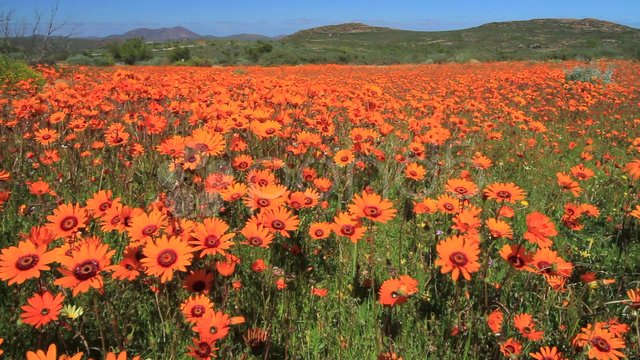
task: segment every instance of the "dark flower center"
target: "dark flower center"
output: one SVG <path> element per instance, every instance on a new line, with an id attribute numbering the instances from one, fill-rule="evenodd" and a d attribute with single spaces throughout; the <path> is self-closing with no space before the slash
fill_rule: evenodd
<path id="1" fill-rule="evenodd" d="M 538 269 L 542 272 L 545 273 L 549 273 L 553 270 L 552 269 L 551 263 L 544 261 L 539 261 L 537 264 Z"/>
<path id="2" fill-rule="evenodd" d="M 374 206 L 367 206 L 364 208 L 364 212 L 366 216 L 373 217 L 377 217 L 381 215 L 381 212 L 379 208 Z"/>
<path id="3" fill-rule="evenodd" d="M 275 133 L 275 129 L 271 128 L 268 129 L 264 132 L 269 135 L 273 134 Z"/>
<path id="4" fill-rule="evenodd" d="M 214 248 L 220 245 L 220 240 L 217 236 L 213 235 L 209 235 L 205 238 L 204 242 L 206 247 L 210 248 Z"/>
<path id="5" fill-rule="evenodd" d="M 108 202 L 101 203 L 99 206 L 99 210 L 101 211 L 105 211 L 111 207 L 111 202 L 107 201 Z"/>
<path id="6" fill-rule="evenodd" d="M 454 252 L 454 253 L 450 255 L 450 261 L 455 265 L 461 267 L 467 264 L 468 262 L 467 256 L 464 253 L 460 252 Z"/>
<path id="7" fill-rule="evenodd" d="M 193 283 L 192 288 L 194 292 L 199 292 L 197 293 L 204 291 L 206 287 L 206 283 L 203 281 L 197 281 Z"/>
<path id="8" fill-rule="evenodd" d="M 458 194 L 463 195 L 468 193 L 468 189 L 464 187 L 460 186 L 454 189 Z"/>
<path id="9" fill-rule="evenodd" d="M 344 235 L 350 236 L 354 234 L 355 233 L 355 229 L 353 225 L 343 225 L 340 229 L 341 233 Z"/>
<path id="10" fill-rule="evenodd" d="M 145 236 L 150 236 L 154 234 L 157 230 L 157 226 L 154 224 L 153 224 L 145 226 L 142 230 L 142 234 Z"/>
<path id="11" fill-rule="evenodd" d="M 256 201 L 256 203 L 261 207 L 266 207 L 270 205 L 270 201 L 267 199 L 261 198 Z"/>
<path id="12" fill-rule="evenodd" d="M 92 278 L 98 274 L 99 268 L 97 260 L 86 260 L 75 267 L 74 272 L 75 277 L 79 280 L 83 281 Z"/>
<path id="13" fill-rule="evenodd" d="M 177 254 L 174 250 L 170 249 L 165 249 L 167 250 L 164 250 L 158 254 L 157 261 L 159 265 L 165 267 L 169 267 L 174 264 L 177 260 Z"/>
<path id="14" fill-rule="evenodd" d="M 42 308 L 44 309 L 41 309 L 40 314 L 43 315 L 48 315 L 50 313 L 50 309 L 46 308 Z"/>
<path id="15" fill-rule="evenodd" d="M 112 218 L 110 222 L 113 225 L 119 224 L 120 222 L 120 217 L 118 216 L 116 216 Z"/>
<path id="16" fill-rule="evenodd" d="M 62 220 L 60 224 L 60 228 L 64 231 L 69 231 L 76 227 L 78 224 L 78 218 L 74 216 L 67 216 Z"/>
<path id="17" fill-rule="evenodd" d="M 611 347 L 607 340 L 601 337 L 596 336 L 590 340 L 591 344 L 599 350 L 599 351 L 604 352 L 609 352 L 611 349 Z"/>
<path id="18" fill-rule="evenodd" d="M 263 241 L 262 238 L 255 236 L 249 238 L 249 243 L 254 246 L 258 246 L 262 245 Z"/>
<path id="19" fill-rule="evenodd" d="M 511 193 L 507 191 L 503 190 L 501 190 L 496 193 L 496 194 L 499 198 L 503 199 L 507 199 L 511 197 Z"/>
<path id="20" fill-rule="evenodd" d="M 205 307 L 201 305 L 195 305 L 191 310 L 191 315 L 194 317 L 202 317 L 205 312 Z"/>
<path id="21" fill-rule="evenodd" d="M 314 234 L 316 235 L 314 236 L 320 237 L 324 235 L 325 234 L 324 230 L 318 229 L 316 230 L 315 230 Z"/>
<path id="22" fill-rule="evenodd" d="M 208 357 L 211 353 L 211 347 L 208 343 L 204 342 L 199 342 L 195 350 L 196 355 L 197 355 L 202 358 L 208 358 Z"/>
<path id="23" fill-rule="evenodd" d="M 443 203 L 443 208 L 447 210 L 447 211 L 451 211 L 455 210 L 455 206 L 453 204 L 449 203 L 445 203 L 444 205 Z"/>
<path id="24" fill-rule="evenodd" d="M 279 220 L 273 220 L 271 224 L 272 228 L 276 230 L 281 230 L 285 229 L 286 225 L 283 221 Z"/>
<path id="25" fill-rule="evenodd" d="M 513 267 L 518 268 L 522 268 L 525 264 L 524 260 L 521 258 L 515 255 L 513 255 L 508 257 L 508 262 L 512 264 Z"/>
<path id="26" fill-rule="evenodd" d="M 22 271 L 25 271 L 30 269 L 34 267 L 38 264 L 39 259 L 38 255 L 34 254 L 31 254 L 20 257 L 15 264 L 18 269 Z"/>
<path id="27" fill-rule="evenodd" d="M 265 179 L 259 179 L 261 180 L 257 180 L 259 181 L 257 182 L 259 186 L 266 186 L 268 185 L 268 181 Z"/>

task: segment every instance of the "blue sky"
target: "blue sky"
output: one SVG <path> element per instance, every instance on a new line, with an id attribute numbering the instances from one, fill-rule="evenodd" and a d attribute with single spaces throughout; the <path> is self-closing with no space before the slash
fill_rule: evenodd
<path id="1" fill-rule="evenodd" d="M 256 33 L 272 36 L 292 33 L 299 30 L 317 26 L 349 22 L 362 22 L 367 24 L 413 30 L 435 31 L 467 28 L 494 21 L 521 20 L 536 18 L 597 18 L 640 28 L 640 0 L 581 1 L 567 0 L 525 0 L 457 1 L 453 0 L 427 1 L 385 1 L 369 0 L 343 1 L 331 0 L 299 1 L 255 0 L 218 1 L 100 0 L 0 0 L 0 12 L 12 11 L 13 20 L 29 24 L 36 10 L 47 16 L 52 6 L 58 3 L 57 22 L 67 22 L 67 29 L 72 28 L 75 36 L 102 36 L 121 33 L 139 27 L 148 27 L 152 28 L 181 25 L 202 35 L 228 35 L 242 33 Z"/>

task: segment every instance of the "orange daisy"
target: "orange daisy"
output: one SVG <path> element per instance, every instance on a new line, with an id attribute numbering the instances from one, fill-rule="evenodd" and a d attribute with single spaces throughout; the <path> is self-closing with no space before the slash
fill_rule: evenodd
<path id="1" fill-rule="evenodd" d="M 426 174 L 426 169 L 418 163 L 415 162 L 408 165 L 407 166 L 405 170 L 405 174 L 406 178 L 411 179 L 417 181 L 423 180 Z"/>
<path id="2" fill-rule="evenodd" d="M 216 351 L 218 349 L 215 345 L 215 341 L 206 341 L 196 338 L 192 338 L 193 346 L 189 348 L 189 353 L 187 354 L 191 356 L 195 359 L 202 360 L 211 360 L 217 358 Z"/>
<path id="3" fill-rule="evenodd" d="M 485 222 L 490 234 L 494 238 L 504 238 L 513 239 L 513 232 L 509 224 L 505 221 L 499 220 L 492 218 L 488 218 Z"/>
<path id="4" fill-rule="evenodd" d="M 351 204 L 348 207 L 350 213 L 358 218 L 366 218 L 376 222 L 386 223 L 389 220 L 395 217 L 397 210 L 393 208 L 393 203 L 385 198 L 384 201 L 380 195 L 373 193 L 371 194 L 365 191 L 362 195 L 356 194 L 353 199 Z"/>
<path id="5" fill-rule="evenodd" d="M 533 358 L 537 360 L 564 360 L 564 357 L 563 357 L 561 352 L 558 352 L 558 350 L 555 346 L 551 348 L 547 346 L 543 347 L 541 347 L 538 352 L 532 352 L 528 354 Z"/>
<path id="6" fill-rule="evenodd" d="M 57 294 L 55 297 L 47 291 L 42 294 L 35 294 L 27 300 L 28 304 L 21 307 L 23 311 L 21 318 L 23 322 L 33 326 L 37 329 L 50 322 L 57 320 L 64 300 L 64 294 Z"/>
<path id="7" fill-rule="evenodd" d="M 487 316 L 487 324 L 494 334 L 498 334 L 501 332 L 503 321 L 504 315 L 502 311 L 498 309 L 496 309 L 488 315 Z"/>
<path id="8" fill-rule="evenodd" d="M 230 226 L 225 222 L 217 218 L 205 218 L 202 223 L 197 223 L 193 229 L 191 236 L 194 238 L 189 243 L 194 246 L 194 251 L 201 251 L 200 256 L 220 254 L 222 255 L 226 254 L 226 250 L 230 249 L 234 244 L 231 240 L 235 235 L 235 233 L 226 233 Z"/>
<path id="9" fill-rule="evenodd" d="M 112 194 L 111 190 L 101 190 L 96 193 L 88 200 L 86 208 L 94 217 L 102 217 L 108 209 L 112 207 L 112 203 L 114 202 L 112 198 Z"/>
<path id="10" fill-rule="evenodd" d="M 123 280 L 127 280 L 131 281 L 135 279 L 139 276 L 142 265 L 138 259 L 139 249 L 138 247 L 129 247 L 124 251 L 122 260 L 116 265 L 113 265 L 108 268 L 109 271 L 113 271 L 112 278 Z"/>
<path id="11" fill-rule="evenodd" d="M 193 249 L 185 242 L 178 237 L 169 237 L 163 235 L 155 241 L 148 242 L 145 246 L 143 252 L 146 257 L 140 261 L 146 268 L 145 272 L 150 275 L 160 277 L 161 284 L 173 278 L 174 271 L 181 271 L 185 272 L 191 263 Z"/>
<path id="12" fill-rule="evenodd" d="M 589 359 L 606 360 L 617 360 L 626 357 L 622 352 L 617 349 L 625 349 L 626 347 L 624 340 L 620 338 L 613 336 L 613 334 L 600 326 L 595 326 L 593 329 L 589 328 L 582 328 L 583 332 L 577 336 L 578 342 L 584 344 L 583 346 L 587 346 Z"/>
<path id="13" fill-rule="evenodd" d="M 46 244 L 35 245 L 31 240 L 26 240 L 18 243 L 18 247 L 14 246 L 2 250 L 0 254 L 0 279 L 8 282 L 9 285 L 16 284 L 21 284 L 28 279 L 40 277 L 40 271 L 45 271 L 50 270 L 48 265 L 56 260 L 57 255 L 55 251 L 48 252 Z"/>
<path id="14" fill-rule="evenodd" d="M 634 308 L 640 308 L 640 288 L 636 288 L 638 289 L 631 289 L 627 291 L 627 295 L 629 298 L 629 305 Z"/>
<path id="15" fill-rule="evenodd" d="M 46 353 L 40 349 L 35 352 L 29 350 L 26 354 L 26 360 L 81 360 L 83 353 L 81 352 L 76 354 L 72 356 L 62 355 L 58 358 L 57 353 L 57 349 L 55 344 L 51 344 L 48 348 Z"/>
<path id="16" fill-rule="evenodd" d="M 341 151 L 337 151 L 333 158 L 336 164 L 339 166 L 343 167 L 353 162 L 355 158 L 354 153 L 350 150 L 339 150 Z"/>
<path id="17" fill-rule="evenodd" d="M 470 198 L 478 193 L 478 188 L 476 184 L 471 181 L 467 179 L 449 179 L 445 185 L 445 190 L 457 197 L 463 199 Z"/>
<path id="18" fill-rule="evenodd" d="M 437 200 L 437 204 L 438 210 L 444 213 L 448 214 L 452 214 L 456 213 L 460 211 L 460 201 L 452 196 L 445 194 L 441 194 Z"/>
<path id="19" fill-rule="evenodd" d="M 248 191 L 247 195 L 243 200 L 246 206 L 250 208 L 253 211 L 259 209 L 265 209 L 276 208 L 285 204 L 287 200 L 289 193 L 288 189 L 282 185 L 271 184 L 273 185 L 261 186 L 251 186 Z"/>
<path id="20" fill-rule="evenodd" d="M 453 236 L 439 242 L 436 247 L 439 257 L 434 263 L 442 268 L 440 270 L 442 274 L 452 272 L 453 282 L 457 281 L 461 273 L 467 281 L 471 280 L 471 273 L 479 271 L 480 265 L 478 262 L 480 251 L 478 243 L 470 241 L 462 236 Z"/>
<path id="21" fill-rule="evenodd" d="M 242 198 L 248 192 L 248 188 L 245 184 L 241 183 L 234 183 L 229 185 L 220 191 L 220 194 L 223 200 L 229 202 L 238 200 Z"/>
<path id="22" fill-rule="evenodd" d="M 418 291 L 418 282 L 410 276 L 405 275 L 395 279 L 388 279 L 382 284 L 379 290 L 379 304 L 386 306 L 394 306 L 406 302 L 407 298 Z"/>
<path id="23" fill-rule="evenodd" d="M 334 218 L 334 222 L 330 225 L 332 229 L 336 235 L 346 237 L 350 239 L 354 244 L 363 237 L 366 230 L 357 219 L 354 219 L 353 216 L 346 212 L 341 212 Z"/>
<path id="24" fill-rule="evenodd" d="M 525 246 L 519 246 L 506 244 L 502 248 L 499 253 L 502 258 L 510 263 L 515 269 L 520 270 L 524 270 L 526 265 L 530 264 L 532 260 L 532 256 L 526 252 Z"/>
<path id="25" fill-rule="evenodd" d="M 49 145 L 55 142 L 59 137 L 59 136 L 58 132 L 52 129 L 45 128 L 34 131 L 34 136 L 37 142 L 42 145 Z"/>
<path id="26" fill-rule="evenodd" d="M 521 188 L 516 185 L 512 183 L 493 183 L 488 186 L 484 189 L 483 193 L 485 197 L 494 200 L 504 202 L 514 203 L 521 200 L 525 200 L 525 192 Z"/>
<path id="27" fill-rule="evenodd" d="M 115 353 L 111 352 L 107 353 L 105 359 L 106 360 L 127 360 L 127 353 L 126 351 L 122 351 L 124 352 L 120 352 L 117 356 Z M 140 356 L 135 356 L 130 359 L 131 360 L 140 360 Z"/>
<path id="28" fill-rule="evenodd" d="M 518 329 L 522 336 L 532 341 L 537 341 L 543 338 L 544 332 L 542 331 L 535 331 L 535 324 L 531 315 L 525 313 L 514 316 L 514 326 Z"/>
<path id="29" fill-rule="evenodd" d="M 27 182 L 30 194 L 38 196 L 41 196 L 45 194 L 49 194 L 53 195 L 55 192 L 52 191 L 48 183 L 44 181 L 40 180 L 36 181 L 30 182 Z"/>
<path id="30" fill-rule="evenodd" d="M 325 239 L 330 236 L 331 230 L 331 223 L 325 222 L 315 222 L 317 223 L 312 223 L 309 229 L 309 235 L 310 235 L 312 239 L 317 240 Z"/>
<path id="31" fill-rule="evenodd" d="M 109 246 L 98 241 L 85 241 L 79 247 L 72 249 L 69 255 L 62 257 L 60 262 L 64 266 L 58 270 L 63 274 L 62 278 L 57 279 L 54 283 L 63 287 L 73 289 L 73 296 L 85 292 L 92 288 L 102 289 L 103 283 L 101 272 L 108 269 L 111 259 L 116 250 L 109 251 Z"/>
<path id="32" fill-rule="evenodd" d="M 244 244 L 264 248 L 268 248 L 270 243 L 274 240 L 274 235 L 270 233 L 268 229 L 262 225 L 252 222 L 247 222 L 241 232 L 241 233 L 247 240 L 240 243 Z"/>
<path id="33" fill-rule="evenodd" d="M 529 266 L 529 270 L 540 273 L 546 276 L 561 276 L 566 278 L 570 277 L 573 270 L 573 264 L 564 260 L 556 254 L 558 253 L 547 248 L 541 248 L 535 253 Z"/>
<path id="34" fill-rule="evenodd" d="M 631 179 L 635 180 L 639 180 L 640 178 L 640 159 L 634 159 L 625 165 L 624 170 L 630 177 Z"/>
<path id="35" fill-rule="evenodd" d="M 572 179 L 569 175 L 559 172 L 556 175 L 558 184 L 564 192 L 572 192 L 573 196 L 578 197 L 582 190 L 577 182 Z"/>
<path id="36" fill-rule="evenodd" d="M 65 238 L 75 234 L 81 229 L 85 228 L 88 218 L 86 210 L 78 205 L 67 204 L 63 204 L 54 210 L 52 215 L 46 216 L 49 222 L 46 226 L 56 237 L 56 239 L 61 238 Z"/>
<path id="37" fill-rule="evenodd" d="M 570 169 L 571 175 L 575 177 L 577 179 L 582 181 L 587 180 L 594 176 L 594 171 L 586 167 L 582 164 L 580 164 L 575 166 Z"/>
<path id="38" fill-rule="evenodd" d="M 297 215 L 293 215 L 290 211 L 283 207 L 279 207 L 277 208 L 272 208 L 266 209 L 260 213 L 261 222 L 269 230 L 288 238 L 290 238 L 289 231 L 297 231 L 300 221 Z"/>
<path id="39" fill-rule="evenodd" d="M 186 321 L 192 324 L 196 324 L 204 315 L 214 310 L 214 306 L 208 296 L 203 294 L 198 294 L 190 297 L 183 302 L 181 306 L 181 310 L 184 316 Z"/>
<path id="40" fill-rule="evenodd" d="M 199 333 L 200 339 L 211 342 L 219 340 L 227 336 L 229 330 L 229 326 L 231 323 L 230 318 L 226 313 L 212 311 L 207 313 L 197 321 L 196 326 L 193 327 L 193 331 Z"/>
<path id="41" fill-rule="evenodd" d="M 203 269 L 199 269 L 191 272 L 184 280 L 183 283 L 183 288 L 190 292 L 197 293 L 208 293 L 212 286 L 213 285 L 214 277 L 213 273 Z"/>
<path id="42" fill-rule="evenodd" d="M 550 237 L 554 237 L 558 234 L 555 226 L 548 217 L 541 213 L 537 212 L 533 212 L 526 216 L 527 231 L 524 235 L 525 239 L 543 248 L 551 246 L 553 243 Z"/>
<path id="43" fill-rule="evenodd" d="M 159 235 L 161 231 L 167 224 L 166 216 L 161 211 L 153 210 L 148 214 L 143 212 L 131 218 L 130 226 L 126 229 L 132 243 L 138 245 L 143 245 L 154 237 Z"/>
<path id="44" fill-rule="evenodd" d="M 522 345 L 516 340 L 512 338 L 507 339 L 507 340 L 500 344 L 500 350 L 502 354 L 506 357 L 511 359 L 515 357 L 521 353 L 522 351 Z"/>

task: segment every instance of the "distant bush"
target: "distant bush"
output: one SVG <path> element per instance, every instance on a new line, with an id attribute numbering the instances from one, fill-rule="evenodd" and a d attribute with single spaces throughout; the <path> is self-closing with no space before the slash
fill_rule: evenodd
<path id="1" fill-rule="evenodd" d="M 189 48 L 185 47 L 176 46 L 169 54 L 168 56 L 170 61 L 173 62 L 184 61 L 188 61 L 191 57 L 190 51 Z"/>
<path id="2" fill-rule="evenodd" d="M 39 73 L 28 67 L 26 63 L 20 60 L 13 59 L 4 55 L 0 55 L 0 85 L 7 84 L 12 85 L 22 81 L 33 81 L 42 82 L 44 81 L 42 77 Z"/>
<path id="3" fill-rule="evenodd" d="M 143 38 L 138 37 L 138 38 L 129 39 L 121 44 L 112 43 L 107 48 L 115 60 L 121 61 L 128 65 L 132 65 L 138 62 L 151 59 L 151 48 L 145 43 Z"/>
<path id="4" fill-rule="evenodd" d="M 608 67 L 606 70 L 602 70 L 594 65 L 579 67 L 575 67 L 569 70 L 565 71 L 565 81 L 575 81 L 597 83 L 607 84 L 612 82 L 613 69 Z"/>
<path id="5" fill-rule="evenodd" d="M 209 59 L 198 57 L 194 57 L 189 60 L 181 63 L 179 63 L 188 66 L 211 66 L 214 64 Z"/>
<path id="6" fill-rule="evenodd" d="M 73 65 L 92 66 L 112 66 L 114 63 L 113 59 L 107 56 L 92 57 L 82 54 L 77 54 L 67 58 L 66 61 L 69 64 Z"/>

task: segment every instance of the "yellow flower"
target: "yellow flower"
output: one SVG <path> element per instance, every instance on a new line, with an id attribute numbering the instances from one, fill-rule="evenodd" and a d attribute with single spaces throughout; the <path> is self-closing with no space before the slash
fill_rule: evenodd
<path id="1" fill-rule="evenodd" d="M 65 305 L 61 310 L 61 314 L 73 320 L 81 316 L 84 312 L 83 308 L 78 306 L 79 307 L 77 307 L 73 305 Z"/>
<path id="2" fill-rule="evenodd" d="M 520 205 L 527 206 L 529 205 L 528 201 L 524 200 L 523 199 L 520 203 L 522 204 Z"/>

